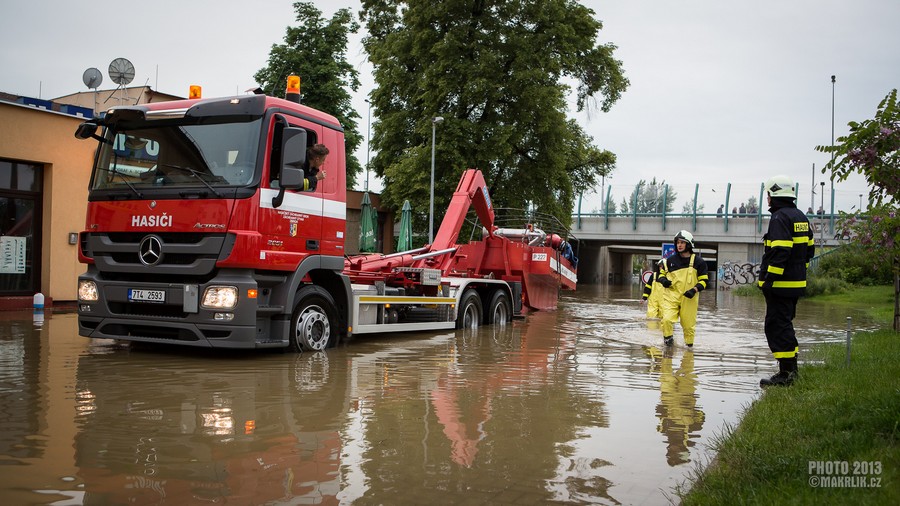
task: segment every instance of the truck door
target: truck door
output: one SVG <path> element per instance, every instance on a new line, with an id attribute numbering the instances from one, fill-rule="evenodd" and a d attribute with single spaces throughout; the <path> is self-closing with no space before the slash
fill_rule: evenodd
<path id="1" fill-rule="evenodd" d="M 293 254 L 318 254 L 322 246 L 322 230 L 323 202 L 321 185 L 313 192 L 309 191 L 286 189 L 281 205 L 275 206 L 272 201 L 279 194 L 279 185 L 278 181 L 282 159 L 280 151 L 282 131 L 287 125 L 286 116 L 276 115 L 273 119 L 271 126 L 273 134 L 271 138 L 268 177 L 261 182 L 259 230 L 263 237 L 262 249 L 273 252 L 283 252 Z M 307 147 L 317 143 L 322 135 L 321 128 L 314 125 L 293 124 L 289 126 L 299 126 L 307 130 Z"/>

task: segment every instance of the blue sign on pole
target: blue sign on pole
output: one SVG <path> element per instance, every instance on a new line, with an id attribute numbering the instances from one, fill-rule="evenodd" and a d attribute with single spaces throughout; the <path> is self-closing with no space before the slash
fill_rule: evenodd
<path id="1" fill-rule="evenodd" d="M 662 243 L 661 255 L 663 259 L 667 258 L 675 254 L 675 243 Z"/>

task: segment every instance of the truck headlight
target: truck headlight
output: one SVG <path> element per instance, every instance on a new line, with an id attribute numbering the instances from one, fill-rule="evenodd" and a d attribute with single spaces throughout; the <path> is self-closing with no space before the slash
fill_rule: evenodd
<path id="1" fill-rule="evenodd" d="M 206 309 L 232 309 L 236 306 L 238 299 L 238 294 L 237 287 L 229 286 L 211 286 L 205 289 L 200 306 Z"/>
<path id="2" fill-rule="evenodd" d="M 98 288 L 95 282 L 90 280 L 80 280 L 78 284 L 78 298 L 80 301 L 91 302 L 96 302 L 99 298 Z"/>

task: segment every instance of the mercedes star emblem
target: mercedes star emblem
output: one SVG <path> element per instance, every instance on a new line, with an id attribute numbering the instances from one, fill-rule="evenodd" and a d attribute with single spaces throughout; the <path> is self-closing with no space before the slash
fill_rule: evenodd
<path id="1" fill-rule="evenodd" d="M 157 236 L 153 235 L 149 235 L 142 240 L 139 246 L 139 259 L 144 265 L 151 266 L 158 264 L 162 258 L 162 240 Z"/>

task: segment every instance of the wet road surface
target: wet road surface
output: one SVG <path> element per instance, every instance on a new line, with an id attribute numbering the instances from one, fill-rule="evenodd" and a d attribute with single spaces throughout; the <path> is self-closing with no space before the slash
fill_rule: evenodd
<path id="1" fill-rule="evenodd" d="M 686 348 L 676 325 L 676 347 L 665 350 L 656 323 L 644 320 L 637 287 L 587 286 L 564 296 L 558 311 L 535 313 L 504 328 L 357 338 L 349 345 L 315 354 L 257 352 L 221 353 L 194 349 L 138 346 L 79 338 L 75 314 L 48 313 L 37 323 L 30 312 L 0 313 L 0 499 L 5 504 L 546 504 L 550 503 L 665 504 L 685 477 L 712 457 L 708 445 L 726 424 L 736 424 L 744 407 L 760 395 L 758 379 L 776 371 L 762 335 L 763 300 L 709 292 L 702 294 L 695 349 Z M 815 342 L 844 340 L 848 315 L 856 330 L 872 327 L 858 313 L 801 300 L 795 322 L 802 347 Z"/>

